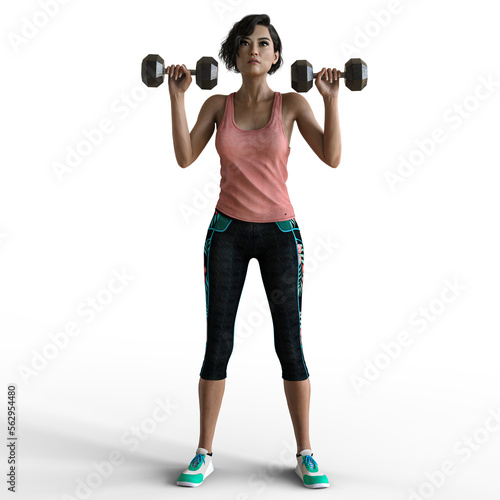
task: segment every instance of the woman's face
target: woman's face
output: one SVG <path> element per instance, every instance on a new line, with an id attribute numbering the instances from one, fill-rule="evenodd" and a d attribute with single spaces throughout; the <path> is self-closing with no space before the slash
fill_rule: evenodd
<path id="1" fill-rule="evenodd" d="M 274 46 L 270 35 L 269 30 L 266 26 L 256 25 L 252 34 L 245 37 L 240 40 L 239 53 L 236 57 L 236 64 L 239 71 L 243 74 L 255 75 L 267 73 L 273 64 L 277 62 L 279 58 L 279 53 L 274 51 Z M 259 63 L 248 63 L 252 59 L 256 59 Z"/>

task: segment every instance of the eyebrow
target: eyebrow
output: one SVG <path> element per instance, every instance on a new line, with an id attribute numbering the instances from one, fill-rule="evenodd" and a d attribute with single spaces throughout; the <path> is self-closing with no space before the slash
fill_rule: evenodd
<path id="1" fill-rule="evenodd" d="M 257 40 L 266 40 L 270 41 L 270 39 L 266 37 L 262 37 Z M 248 39 L 251 37 L 245 36 L 243 37 L 241 38 L 243 39 Z"/>

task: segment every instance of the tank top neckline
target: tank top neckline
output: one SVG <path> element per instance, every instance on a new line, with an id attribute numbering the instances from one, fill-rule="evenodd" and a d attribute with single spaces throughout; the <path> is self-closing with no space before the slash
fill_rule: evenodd
<path id="1" fill-rule="evenodd" d="M 270 118 L 268 122 L 265 126 L 258 129 L 243 129 L 237 126 L 235 122 L 234 100 L 234 96 L 235 92 L 231 93 L 231 102 L 232 108 L 231 113 L 231 117 L 233 125 L 239 130 L 246 132 L 258 132 L 265 129 L 270 126 L 273 120 L 275 113 L 275 109 L 277 105 L 277 91 L 274 92 L 272 111 Z"/>

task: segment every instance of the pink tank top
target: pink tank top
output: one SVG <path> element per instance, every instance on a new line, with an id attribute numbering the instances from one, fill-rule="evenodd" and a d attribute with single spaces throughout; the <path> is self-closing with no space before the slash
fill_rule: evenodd
<path id="1" fill-rule="evenodd" d="M 234 119 L 234 92 L 227 96 L 224 113 L 216 134 L 215 145 L 221 159 L 221 172 L 220 193 L 216 208 L 226 215 L 248 222 L 273 222 L 286 220 L 296 217 L 289 198 L 286 182 L 288 176 L 287 163 L 290 151 L 282 120 L 282 94 L 275 92 L 271 116 L 267 125 L 262 128 L 254 130 L 243 130 L 236 125 Z"/>

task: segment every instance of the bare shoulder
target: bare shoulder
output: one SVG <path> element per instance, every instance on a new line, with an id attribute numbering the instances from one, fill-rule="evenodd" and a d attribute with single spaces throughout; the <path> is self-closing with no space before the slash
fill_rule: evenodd
<path id="1" fill-rule="evenodd" d="M 221 105 L 223 103 L 224 103 L 227 96 L 225 95 L 219 94 L 215 94 L 208 97 L 205 102 L 204 105 L 208 106 L 212 110 L 216 111 Z"/>
<path id="2" fill-rule="evenodd" d="M 224 102 L 228 95 L 222 94 L 214 94 L 207 99 L 207 101 L 210 100 L 215 103 L 219 103 Z"/>
<path id="3" fill-rule="evenodd" d="M 310 105 L 305 97 L 299 93 L 295 92 L 282 93 L 282 100 L 283 106 L 289 114 L 293 116 L 294 119 L 301 115 L 309 109 L 310 109 Z"/>
<path id="4" fill-rule="evenodd" d="M 214 94 L 208 98 L 206 102 L 210 107 L 210 109 L 213 113 L 214 121 L 218 127 L 224 113 L 226 100 L 229 95 L 219 94 Z"/>

